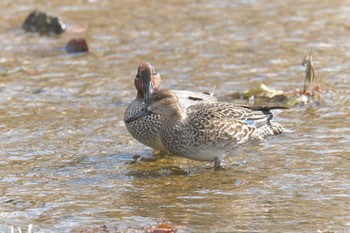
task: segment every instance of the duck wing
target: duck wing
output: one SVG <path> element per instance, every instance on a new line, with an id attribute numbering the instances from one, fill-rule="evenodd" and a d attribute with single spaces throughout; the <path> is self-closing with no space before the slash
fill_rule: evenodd
<path id="1" fill-rule="evenodd" d="M 184 90 L 172 90 L 172 91 L 178 98 L 181 105 L 186 109 L 191 106 L 200 103 L 206 103 L 217 102 L 217 98 L 211 95 L 202 93 Z"/>

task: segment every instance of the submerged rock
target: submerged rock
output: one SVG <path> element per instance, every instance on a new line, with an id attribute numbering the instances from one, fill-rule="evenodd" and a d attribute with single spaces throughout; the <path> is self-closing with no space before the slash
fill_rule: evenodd
<path id="1" fill-rule="evenodd" d="M 72 39 L 66 44 L 65 49 L 67 53 L 75 53 L 84 52 L 88 52 L 88 46 L 86 40 L 82 38 L 77 38 L 79 39 Z"/>
<path id="2" fill-rule="evenodd" d="M 35 10 L 35 11 L 31 12 L 25 20 L 22 26 L 23 29 L 28 32 L 36 32 L 46 34 L 54 34 L 56 35 L 64 33 L 66 27 L 64 23 L 57 17 L 48 15 L 44 12 L 39 11 Z"/>

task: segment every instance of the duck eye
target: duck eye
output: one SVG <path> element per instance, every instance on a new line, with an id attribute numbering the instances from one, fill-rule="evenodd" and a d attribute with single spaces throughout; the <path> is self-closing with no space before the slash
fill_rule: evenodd
<path id="1" fill-rule="evenodd" d="M 164 98 L 160 95 L 154 95 L 154 99 L 155 101 L 159 101 L 160 100 Z"/>

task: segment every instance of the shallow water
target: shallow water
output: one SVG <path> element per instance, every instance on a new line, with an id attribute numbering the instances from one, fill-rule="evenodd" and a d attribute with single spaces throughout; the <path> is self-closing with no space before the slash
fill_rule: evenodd
<path id="1" fill-rule="evenodd" d="M 132 1 L 1 1 L 0 70 L 0 232 L 10 232 L 11 225 L 25 229 L 32 223 L 34 232 L 77 232 L 104 225 L 112 232 L 142 229 L 163 222 L 178 228 L 180 232 L 315 232 L 328 229 L 339 232 L 350 232 L 350 135 L 349 63 L 350 1 L 286 1 L 279 3 L 265 0 L 239 1 Z M 144 60 L 152 62 L 164 80 L 162 87 L 200 91 L 211 91 L 214 86 L 216 95 L 227 98 L 228 94 L 247 89 L 258 81 L 277 89 L 289 89 L 302 88 L 304 75 L 301 61 L 312 50 L 316 73 L 316 83 L 321 86 L 326 105 L 296 107 L 281 113 L 279 119 L 287 129 L 286 133 L 236 153 L 222 170 L 212 171 L 211 164 L 152 154 L 152 150 L 138 143 L 128 134 L 122 120 L 124 110 L 135 95 L 133 80 L 138 66 Z M 24 33 L 19 26 L 32 9 L 42 9 L 61 16 L 69 28 L 89 26 L 83 33 L 68 32 L 58 37 L 48 37 Z M 77 37 L 87 38 L 90 48 L 90 54 L 68 55 L 62 49 L 68 40 Z"/>

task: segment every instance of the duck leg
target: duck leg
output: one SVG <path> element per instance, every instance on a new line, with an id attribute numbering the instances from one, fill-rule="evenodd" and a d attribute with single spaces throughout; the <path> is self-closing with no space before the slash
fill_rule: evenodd
<path id="1" fill-rule="evenodd" d="M 221 162 L 223 161 L 219 158 L 216 158 L 214 164 L 214 168 L 215 170 L 221 167 Z"/>

